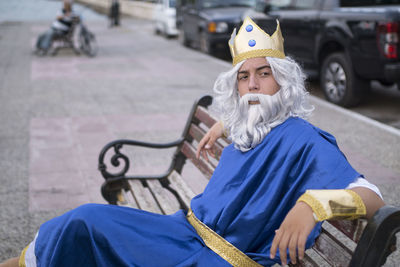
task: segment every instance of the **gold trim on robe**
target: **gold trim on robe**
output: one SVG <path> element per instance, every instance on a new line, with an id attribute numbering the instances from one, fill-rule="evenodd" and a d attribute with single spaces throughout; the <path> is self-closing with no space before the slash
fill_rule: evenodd
<path id="1" fill-rule="evenodd" d="M 195 228 L 195 229 L 198 234 L 203 240 L 206 245 L 213 251 L 232 265 L 239 267 L 259 267 L 263 266 L 253 260 L 244 253 L 238 249 L 233 245 L 220 236 L 206 225 L 199 220 L 194 214 L 190 208 L 187 215 L 188 222 Z"/>

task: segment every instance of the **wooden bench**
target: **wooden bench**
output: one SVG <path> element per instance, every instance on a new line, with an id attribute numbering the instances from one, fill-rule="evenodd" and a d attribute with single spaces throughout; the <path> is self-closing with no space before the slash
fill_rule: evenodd
<path id="1" fill-rule="evenodd" d="M 99 158 L 99 169 L 106 180 L 101 189 L 103 197 L 110 203 L 125 206 L 142 209 L 162 214 L 170 214 L 180 209 L 188 210 L 191 199 L 195 195 L 181 173 L 188 158 L 206 178 L 210 178 L 217 164 L 216 160 L 209 162 L 202 159 L 197 159 L 195 155 L 196 145 L 208 130 L 216 121 L 207 110 L 212 101 L 211 96 L 204 96 L 194 104 L 181 137 L 172 143 L 159 144 L 130 140 L 116 140 L 106 145 L 101 152 Z M 396 239 L 395 235 L 400 229 L 400 209 L 388 205 L 379 210 L 368 223 L 364 220 L 323 222 L 322 232 L 312 249 L 307 250 L 305 259 L 295 266 L 381 266 L 392 251 L 396 250 Z M 177 148 L 167 171 L 161 175 L 133 176 L 126 175 L 131 167 L 129 157 L 120 151 L 126 146 L 136 146 L 157 149 Z M 220 155 L 224 146 L 230 142 L 222 138 L 217 144 L 216 153 Z M 108 170 L 104 160 L 109 153 L 109 166 L 119 167 L 118 171 L 113 173 Z"/>

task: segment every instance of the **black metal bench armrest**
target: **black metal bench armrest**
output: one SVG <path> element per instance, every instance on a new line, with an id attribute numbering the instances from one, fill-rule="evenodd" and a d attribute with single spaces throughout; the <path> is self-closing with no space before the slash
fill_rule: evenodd
<path id="1" fill-rule="evenodd" d="M 183 143 L 184 139 L 183 137 L 175 141 L 167 143 L 154 143 L 123 139 L 113 141 L 104 146 L 99 155 L 99 159 L 98 168 L 104 178 L 107 180 L 115 178 L 129 178 L 125 176 L 130 166 L 130 162 L 128 157 L 120 151 L 124 145 L 131 146 L 135 146 L 151 148 L 164 149 L 170 148 L 177 147 Z M 114 149 L 112 156 L 110 160 L 111 164 L 115 167 L 119 167 L 122 160 L 123 164 L 122 170 L 116 173 L 111 173 L 107 171 L 107 166 L 104 162 L 105 156 L 107 152 L 112 149 Z"/>
<path id="2" fill-rule="evenodd" d="M 354 252 L 353 257 L 350 263 L 349 267 L 373 267 L 380 266 L 384 264 L 388 255 L 395 250 L 396 240 L 395 235 L 400 229 L 400 208 L 387 205 L 378 210 L 375 214 L 369 221 L 362 235 Z"/>

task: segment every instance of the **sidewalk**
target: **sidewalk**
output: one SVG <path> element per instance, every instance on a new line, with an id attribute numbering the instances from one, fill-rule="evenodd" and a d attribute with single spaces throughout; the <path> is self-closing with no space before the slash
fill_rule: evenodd
<path id="1" fill-rule="evenodd" d="M 80 204 L 91 202 L 105 203 L 100 194 L 101 176 L 97 169 L 97 157 L 104 144 L 117 138 L 128 138 L 159 142 L 171 141 L 177 138 L 183 129 L 190 108 L 194 100 L 204 94 L 210 94 L 214 80 L 220 72 L 229 69 L 229 64 L 179 45 L 177 41 L 153 35 L 153 25 L 148 21 L 124 18 L 121 28 L 108 28 L 106 18 L 96 14 L 85 17 L 89 29 L 95 33 L 100 47 L 97 57 L 76 56 L 70 51 L 62 51 L 55 57 L 35 57 L 31 52 L 36 37 L 49 26 L 49 21 L 32 20 L 25 22 L 0 20 L 0 206 L 2 210 L 0 214 L 0 260 L 17 255 L 34 236 L 40 224 L 48 219 Z M 333 133 L 352 164 L 380 187 L 387 203 L 400 205 L 399 187 L 400 165 L 400 136 L 387 131 L 337 110 L 317 100 L 312 100 L 317 109 L 312 121 L 322 128 Z M 151 152 L 143 153 L 139 149 L 134 165 L 138 172 L 159 172 L 170 156 L 168 151 L 164 154 Z M 204 182 L 193 185 L 196 192 L 200 192 Z"/>

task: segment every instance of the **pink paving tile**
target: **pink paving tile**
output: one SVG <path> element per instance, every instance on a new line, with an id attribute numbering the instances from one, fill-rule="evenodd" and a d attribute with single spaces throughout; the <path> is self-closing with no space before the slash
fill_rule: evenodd
<path id="1" fill-rule="evenodd" d="M 74 56 L 63 57 L 59 55 L 60 56 L 48 58 L 33 58 L 31 66 L 31 81 L 44 80 L 50 80 L 65 79 L 72 80 L 97 79 L 98 77 L 116 79 L 130 79 L 135 70 L 132 70 L 132 64 L 126 58 L 114 59 L 97 57 L 93 58 Z M 126 68 L 111 68 L 116 64 L 125 64 Z"/>
<path id="2" fill-rule="evenodd" d="M 60 131 L 64 131 L 68 128 L 71 123 L 71 118 L 67 117 L 60 117 L 56 118 L 35 118 L 31 119 L 30 124 L 30 126 L 31 130 L 38 131 L 43 130 Z"/>
<path id="3" fill-rule="evenodd" d="M 88 197 L 89 197 L 89 202 L 94 203 L 107 203 L 104 199 L 101 194 L 101 185 L 103 184 L 104 180 L 98 171 L 97 170 L 94 172 L 83 172 L 83 176 L 86 181 L 87 188 L 86 192 Z"/>
<path id="4" fill-rule="evenodd" d="M 78 152 L 76 148 L 72 146 L 67 148 L 41 149 L 35 149 L 31 146 L 30 159 L 30 173 L 35 174 L 39 174 L 55 172 L 62 172 L 76 170 L 78 163 Z"/>
<path id="5" fill-rule="evenodd" d="M 116 136 L 124 132 L 138 132 L 154 130 L 171 130 L 182 129 L 186 118 L 180 115 L 168 116 L 164 114 L 134 115 L 125 115 L 104 116 L 57 118 L 34 118 L 30 124 L 30 164 L 29 187 L 30 210 L 47 210 L 63 208 L 68 209 L 84 203 L 92 202 L 105 203 L 100 192 L 101 185 L 104 181 L 100 173 L 97 169 L 99 153 L 105 144 L 116 139 Z M 151 164 L 142 164 L 135 161 L 135 173 L 152 174 L 158 174 L 164 171 L 167 166 L 160 168 L 156 168 Z M 117 122 L 129 120 L 133 123 L 118 124 Z M 110 155 L 108 153 L 105 162 L 109 162 Z M 109 166 L 110 171 L 116 169 Z M 169 121 L 168 125 L 165 121 Z"/>
<path id="6" fill-rule="evenodd" d="M 74 133 L 72 136 L 76 145 L 78 145 L 83 153 L 90 152 L 88 153 L 96 152 L 98 153 L 106 144 L 116 139 L 115 136 L 112 135 L 107 132 L 101 133 L 94 132 L 92 133 L 83 133 L 85 134 L 78 133 Z"/>
<path id="7" fill-rule="evenodd" d="M 96 171 L 97 175 L 100 175 L 100 172 L 97 171 L 98 167 L 98 159 L 100 150 L 92 150 L 93 153 L 84 153 L 80 154 L 78 158 L 80 163 L 79 164 L 80 170 L 85 171 Z"/>
<path id="8" fill-rule="evenodd" d="M 30 121 L 30 146 L 36 149 L 57 148 L 62 148 L 69 147 L 73 146 L 73 141 L 71 137 L 70 123 L 71 123 L 69 118 L 64 118 L 56 119 L 52 118 L 48 119 L 35 118 Z"/>
<path id="9" fill-rule="evenodd" d="M 58 57 L 54 57 L 49 60 L 32 60 L 31 69 L 31 80 L 33 81 L 50 79 L 50 80 L 63 78 L 67 77 L 73 79 L 79 77 L 80 73 L 78 69 L 78 59 L 72 58 L 70 57 L 66 58 Z M 62 71 L 59 70 L 62 69 Z"/>
<path id="10" fill-rule="evenodd" d="M 85 182 L 82 176 L 79 172 L 52 172 L 54 173 L 35 174 L 31 174 L 29 178 L 29 197 L 30 201 L 29 208 L 31 210 L 48 210 L 61 208 L 62 209 L 72 208 L 75 207 L 77 202 L 70 200 L 78 199 L 83 203 L 87 203 L 89 199 L 86 195 Z"/>
<path id="11" fill-rule="evenodd" d="M 103 134 L 107 132 L 108 127 L 107 122 L 104 117 L 96 116 L 92 116 L 94 117 L 77 117 L 71 118 L 71 127 L 73 132 L 76 133 L 96 133 Z"/>

